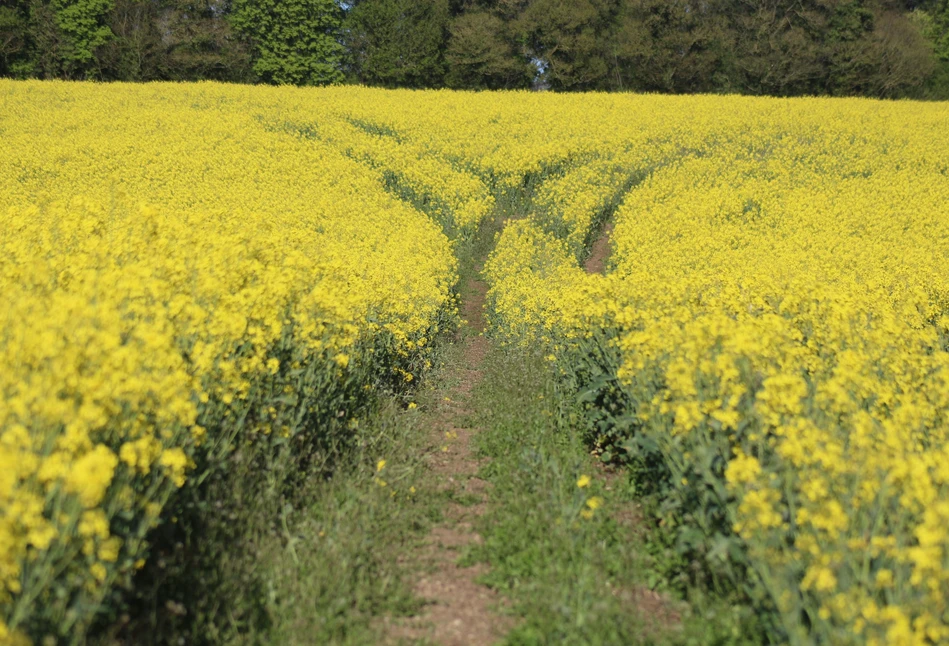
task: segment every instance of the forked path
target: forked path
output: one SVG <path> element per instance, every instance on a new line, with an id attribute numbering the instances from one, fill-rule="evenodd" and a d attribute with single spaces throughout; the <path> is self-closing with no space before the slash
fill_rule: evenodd
<path id="1" fill-rule="evenodd" d="M 479 430 L 469 423 L 473 413 L 472 392 L 483 376 L 481 367 L 490 344 L 483 334 L 485 329 L 484 306 L 487 286 L 478 276 L 469 280 L 462 303 L 462 313 L 466 322 L 459 335 L 461 362 L 446 377 L 451 383 L 444 398 L 438 402 L 431 416 L 431 449 L 427 457 L 438 487 L 450 501 L 445 511 L 443 522 L 435 526 L 415 553 L 408 557 L 417 561 L 419 576 L 415 583 L 415 593 L 427 603 L 418 616 L 407 619 L 389 621 L 385 630 L 390 642 L 432 642 L 446 646 L 479 646 L 493 644 L 503 637 L 513 624 L 513 620 L 495 611 L 502 601 L 497 593 L 476 581 L 487 570 L 483 563 L 465 568 L 458 564 L 465 548 L 482 541 L 475 529 L 475 521 L 485 511 L 489 483 L 477 477 L 480 464 L 474 438 Z"/>

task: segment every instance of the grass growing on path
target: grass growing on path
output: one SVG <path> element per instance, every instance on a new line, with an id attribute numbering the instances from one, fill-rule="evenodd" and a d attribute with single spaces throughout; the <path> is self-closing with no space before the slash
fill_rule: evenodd
<path id="1" fill-rule="evenodd" d="M 727 600 L 706 595 L 696 588 L 658 594 L 651 587 L 662 589 L 662 555 L 665 547 L 661 533 L 648 519 L 627 473 L 608 472 L 590 453 L 578 431 L 572 427 L 570 398 L 559 390 L 552 365 L 541 356 L 524 350 L 494 347 L 484 362 L 485 377 L 474 394 L 481 452 L 489 461 L 480 475 L 491 483 L 488 509 L 478 528 L 485 542 L 468 553 L 468 561 L 489 563 L 491 568 L 483 581 L 510 596 L 519 624 L 507 637 L 506 644 L 753 644 L 753 636 L 745 634 L 740 611 Z M 673 599 L 688 596 L 689 603 Z"/>
<path id="2" fill-rule="evenodd" d="M 677 609 L 641 585 L 644 563 L 638 552 L 641 547 L 635 535 L 636 509 L 620 479 L 607 479 L 594 465 L 578 434 L 567 432 L 559 420 L 566 415 L 548 368 L 541 357 L 516 350 L 495 348 L 486 361 L 486 377 L 476 395 L 482 455 L 491 459 L 481 475 L 493 484 L 489 508 L 479 528 L 486 541 L 470 553 L 469 559 L 489 562 L 492 568 L 484 581 L 512 596 L 521 621 L 506 641 L 512 644 L 570 643 L 594 644 L 647 643 L 661 641 L 678 619 Z M 625 525 L 616 519 L 618 513 L 627 518 Z"/>
<path id="3" fill-rule="evenodd" d="M 492 345 L 482 363 L 483 378 L 473 390 L 467 426 L 480 429 L 473 441 L 485 462 L 479 475 L 490 483 L 484 512 L 474 524 L 483 542 L 469 544 L 460 565 L 487 564 L 480 581 L 512 600 L 507 609 L 512 627 L 502 644 L 753 644 L 731 606 L 721 599 L 692 596 L 690 605 L 649 589 L 662 579 L 662 536 L 647 521 L 627 476 L 603 470 L 571 425 L 569 399 L 558 388 L 550 363 L 532 353 Z M 272 623 L 266 632 L 247 636 L 245 643 L 320 644 L 438 643 L 418 634 L 392 639 L 390 625 L 424 613 L 425 604 L 413 586 L 419 576 L 429 576 L 428 564 L 412 555 L 423 550 L 432 527 L 452 522 L 446 510 L 459 505 L 484 503 L 442 488 L 429 463 L 431 416 L 454 385 L 454 377 L 465 365 L 461 345 L 447 345 L 432 377 L 414 394 L 415 409 L 388 400 L 360 431 L 360 449 L 330 482 L 314 483 L 311 503 L 291 515 L 261 548 L 261 566 L 271 571 L 268 607 Z"/>
<path id="4" fill-rule="evenodd" d="M 359 450 L 329 481 L 311 484 L 310 501 L 303 509 L 288 513 L 281 527 L 276 527 L 259 549 L 260 565 L 270 573 L 267 606 L 271 626 L 261 634 L 248 634 L 243 643 L 292 644 L 377 644 L 380 632 L 376 619 L 383 615 L 401 616 L 416 613 L 421 605 L 413 593 L 409 567 L 397 557 L 409 550 L 439 518 L 444 501 L 430 485 L 430 478 L 422 461 L 423 449 L 420 417 L 414 409 L 407 409 L 388 399 L 360 433 Z"/>
<path id="5" fill-rule="evenodd" d="M 425 612 L 432 599 L 423 599 L 418 584 L 420 580 L 437 578 L 438 548 L 431 539 L 432 529 L 450 529 L 460 524 L 457 509 L 481 499 L 464 492 L 465 474 L 453 474 L 463 488 L 445 487 L 445 465 L 435 466 L 442 448 L 457 451 L 457 434 L 450 430 L 458 415 L 447 411 L 458 405 L 458 386 L 472 370 L 472 344 L 482 345 L 480 322 L 484 288 L 479 282 L 480 265 L 491 248 L 509 205 L 506 201 L 473 238 L 459 245 L 461 310 L 466 322 L 452 338 L 447 335 L 439 340 L 437 365 L 413 394 L 381 401 L 377 412 L 358 428 L 357 451 L 336 471 L 331 481 L 310 483 L 309 504 L 299 511 L 287 511 L 283 525 L 267 535 L 260 549 L 261 567 L 267 570 L 270 583 L 268 605 L 269 627 L 247 636 L 243 643 L 290 644 L 343 644 L 424 643 L 441 631 L 417 626 L 438 617 Z M 480 623 L 504 619 L 493 615 Z M 438 437 L 446 432 L 455 439 Z M 456 561 L 454 552 L 446 558 Z"/>

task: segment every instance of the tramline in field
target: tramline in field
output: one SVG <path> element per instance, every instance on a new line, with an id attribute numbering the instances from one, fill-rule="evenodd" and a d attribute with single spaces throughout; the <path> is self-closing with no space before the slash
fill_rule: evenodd
<path id="1" fill-rule="evenodd" d="M 0 82 L 0 290 L 5 302 L 0 318 L 0 639 L 81 634 L 150 557 L 147 536 L 172 515 L 173 502 L 240 450 L 256 456 L 318 453 L 327 442 L 344 441 L 368 393 L 409 384 L 427 369 L 432 339 L 456 323 L 457 251 L 506 196 L 523 193 L 532 201 L 529 217 L 508 221 L 486 266 L 492 334 L 505 342 L 539 347 L 586 408 L 580 428 L 606 460 L 626 465 L 660 491 L 681 552 L 714 578 L 740 590 L 767 620 L 771 637 L 794 643 L 937 643 L 949 641 L 949 146 L 949 105 L 852 100 L 468 93 L 242 87 L 207 84 L 146 86 Z M 588 275 L 580 264 L 606 218 L 615 221 L 607 275 Z"/>

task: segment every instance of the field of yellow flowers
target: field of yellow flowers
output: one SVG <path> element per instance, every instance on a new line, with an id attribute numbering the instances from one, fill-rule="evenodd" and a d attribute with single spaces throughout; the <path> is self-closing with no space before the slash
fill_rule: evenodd
<path id="1" fill-rule="evenodd" d="M 949 105 L 849 100 L 416 92 L 356 88 L 296 89 L 194 84 L 108 85 L 0 81 L 0 520 L 0 641 L 83 634 L 115 587 L 123 587 L 149 558 L 148 533 L 168 519 L 164 506 L 238 449 L 265 454 L 321 444 L 358 423 L 353 402 L 367 392 L 409 384 L 426 368 L 433 337 L 456 320 L 457 249 L 508 194 L 524 195 L 530 215 L 507 224 L 486 267 L 494 336 L 509 342 L 539 345 L 582 404 L 590 439 L 605 459 L 627 464 L 662 491 L 664 520 L 676 530 L 680 551 L 710 576 L 736 585 L 769 620 L 774 639 L 794 643 L 923 644 L 949 642 L 949 142 Z M 607 274 L 587 275 L 581 264 L 607 218 L 616 222 Z"/>
<path id="2" fill-rule="evenodd" d="M 207 468 L 239 448 L 268 451 L 326 441 L 332 425 L 350 421 L 346 402 L 378 381 L 411 381 L 413 366 L 424 366 L 429 339 L 453 316 L 456 261 L 440 224 L 388 193 L 378 171 L 357 161 L 329 143 L 314 142 L 282 127 L 306 106 L 306 95 L 293 93 L 204 86 L 103 88 L 90 85 L 4 83 L 0 88 L 0 188 L 4 214 L 0 224 L 0 524 L 0 643 L 11 633 L 81 635 L 112 586 L 126 581 L 148 555 L 144 540 L 173 490 L 201 480 Z"/>
<path id="3" fill-rule="evenodd" d="M 588 413 L 592 437 L 606 458 L 629 462 L 649 482 L 661 484 L 666 520 L 676 526 L 679 550 L 717 578 L 732 578 L 762 610 L 773 614 L 773 634 L 792 643 L 933 644 L 949 641 L 949 158 L 949 106 L 807 99 L 791 101 L 707 97 L 678 99 L 685 110 L 702 104 L 715 122 L 684 124 L 678 150 L 651 141 L 627 163 L 628 183 L 606 181 L 599 160 L 578 164 L 555 181 L 565 197 L 506 228 L 489 267 L 496 322 L 509 336 L 549 346 L 550 358 L 576 387 Z M 616 212 L 610 273 L 587 275 L 578 263 L 578 240 L 589 239 L 588 225 L 616 203 L 615 188 L 626 192 Z"/>

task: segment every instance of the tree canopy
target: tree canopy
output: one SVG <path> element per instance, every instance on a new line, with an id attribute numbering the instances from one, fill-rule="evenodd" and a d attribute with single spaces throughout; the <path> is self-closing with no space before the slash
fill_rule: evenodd
<path id="1" fill-rule="evenodd" d="M 306 85 L 353 82 L 386 87 L 491 89 L 540 88 L 563 91 L 731 92 L 781 96 L 821 94 L 890 97 L 949 98 L 949 0 L 348 0 L 3 0 L 0 10 L 0 76 L 113 80 L 216 80 Z"/>

